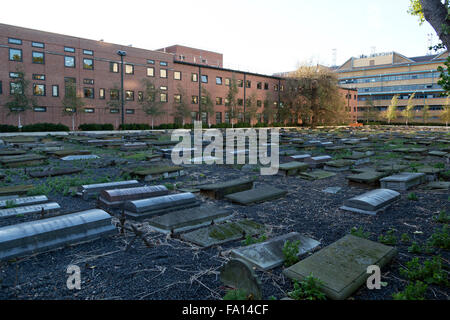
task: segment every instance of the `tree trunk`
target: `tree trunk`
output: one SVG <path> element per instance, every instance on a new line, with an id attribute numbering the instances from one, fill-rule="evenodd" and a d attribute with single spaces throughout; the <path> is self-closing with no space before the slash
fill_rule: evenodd
<path id="1" fill-rule="evenodd" d="M 433 27 L 440 39 L 446 47 L 447 49 L 450 48 L 450 35 L 445 33 L 445 28 L 441 25 L 449 26 L 449 22 L 447 21 L 446 17 L 448 13 L 447 10 L 446 5 L 439 0 L 419 0 L 423 10 L 424 16 L 427 21 Z"/>
<path id="2" fill-rule="evenodd" d="M 22 127 L 21 122 L 21 116 L 19 112 L 18 115 L 18 128 L 20 129 Z"/>
<path id="3" fill-rule="evenodd" d="M 152 131 L 154 128 L 154 120 L 152 116 Z"/>

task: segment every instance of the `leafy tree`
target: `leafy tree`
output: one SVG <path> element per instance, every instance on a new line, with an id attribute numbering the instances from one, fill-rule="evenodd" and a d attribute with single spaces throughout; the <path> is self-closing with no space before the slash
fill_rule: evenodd
<path id="1" fill-rule="evenodd" d="M 187 95 L 185 91 L 181 85 L 177 85 L 177 92 L 180 96 L 180 100 L 179 101 L 175 101 L 175 109 L 172 115 L 176 118 L 178 118 L 182 119 L 182 123 L 184 127 L 185 122 L 185 118 L 189 118 L 191 114 L 191 110 L 189 102 L 187 98 Z"/>
<path id="2" fill-rule="evenodd" d="M 448 123 L 450 122 L 450 111 L 449 96 L 447 96 L 445 105 L 442 107 L 444 108 L 440 115 L 440 118 L 446 123 L 446 127 L 448 127 Z"/>
<path id="3" fill-rule="evenodd" d="M 257 104 L 257 98 L 255 93 L 252 93 L 246 100 L 245 116 L 245 120 L 249 122 L 251 125 L 252 121 L 252 120 L 256 119 L 258 109 Z"/>
<path id="4" fill-rule="evenodd" d="M 201 104 L 202 108 L 201 112 L 205 112 L 207 116 L 207 122 L 209 128 L 210 124 L 209 120 L 211 115 L 214 114 L 214 105 L 213 101 L 209 92 L 206 88 L 202 86 L 201 89 L 202 96 L 201 99 Z"/>
<path id="5" fill-rule="evenodd" d="M 425 105 L 422 110 L 422 119 L 424 124 L 427 123 L 427 122 L 429 118 L 429 106 L 427 105 Z"/>
<path id="6" fill-rule="evenodd" d="M 234 74 L 233 74 L 231 79 L 229 88 L 226 97 L 227 104 L 226 102 L 227 112 L 233 128 L 234 126 L 234 122 L 232 121 L 238 118 L 237 97 L 238 91 L 237 82 Z"/>
<path id="7" fill-rule="evenodd" d="M 387 109 L 386 114 L 385 112 L 385 117 L 387 120 L 389 125 L 391 122 L 391 121 L 396 119 L 397 117 L 397 109 L 398 99 L 398 95 L 394 95 L 391 101 L 391 103 Z"/>
<path id="8" fill-rule="evenodd" d="M 370 120 L 374 120 L 374 114 L 375 108 L 373 98 L 370 96 L 369 96 L 364 107 L 364 111 L 363 116 L 366 120 L 366 123 L 370 122 L 368 121 Z"/>
<path id="9" fill-rule="evenodd" d="M 63 109 L 63 115 L 68 115 L 72 117 L 72 130 L 75 130 L 75 116 L 78 110 L 82 111 L 81 110 L 85 103 L 83 100 L 82 96 L 77 94 L 77 89 L 75 83 L 71 81 L 67 81 L 65 84 L 65 92 L 64 97 L 62 101 Z"/>
<path id="10" fill-rule="evenodd" d="M 154 127 L 154 118 L 164 114 L 163 108 L 163 104 L 160 99 L 160 97 L 156 98 L 157 95 L 160 95 L 160 90 L 156 88 L 154 84 L 149 80 L 144 78 L 142 81 L 144 88 L 144 94 L 143 101 L 139 102 L 143 109 L 146 115 L 151 116 L 151 120 L 152 130 Z"/>
<path id="11" fill-rule="evenodd" d="M 262 112 L 264 118 L 264 122 L 271 123 L 274 121 L 274 115 L 276 110 L 275 110 L 273 98 L 268 92 L 263 103 L 264 108 Z"/>
<path id="12" fill-rule="evenodd" d="M 407 126 L 410 119 L 411 120 L 413 117 L 414 106 L 414 102 L 413 100 L 415 96 L 415 92 L 409 97 L 408 102 L 408 104 L 407 105 L 402 113 L 402 114 L 405 119 L 405 122 Z"/>

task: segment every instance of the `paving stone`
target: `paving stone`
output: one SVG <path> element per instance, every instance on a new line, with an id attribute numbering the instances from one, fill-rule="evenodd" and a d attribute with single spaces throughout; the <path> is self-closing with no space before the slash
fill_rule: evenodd
<path id="1" fill-rule="evenodd" d="M 175 232 L 173 233 L 183 232 L 206 225 L 210 225 L 212 222 L 216 223 L 226 219 L 232 215 L 232 211 L 219 208 L 213 205 L 204 205 L 182 210 L 173 211 L 163 215 L 154 217 L 148 221 L 149 225 L 164 233 Z"/>
<path id="2" fill-rule="evenodd" d="M 83 185 L 78 187 L 77 195 L 81 196 L 85 200 L 86 200 L 92 197 L 96 197 L 102 190 L 108 190 L 122 188 L 130 188 L 139 186 L 141 184 L 136 180 L 126 180 L 128 181 L 123 181 L 111 182 L 96 184 Z"/>
<path id="3" fill-rule="evenodd" d="M 282 197 L 287 194 L 287 191 L 270 186 L 261 186 L 254 189 L 239 192 L 226 195 L 224 198 L 238 204 L 244 205 L 248 205 L 276 199 Z"/>
<path id="4" fill-rule="evenodd" d="M 374 215 L 385 210 L 389 206 L 401 198 L 401 194 L 393 190 L 387 189 L 377 189 L 365 193 L 344 201 L 344 206 L 341 206 L 340 209 L 353 212 Z"/>
<path id="5" fill-rule="evenodd" d="M 15 216 L 28 215 L 40 213 L 42 212 L 47 213 L 54 213 L 59 211 L 60 207 L 58 203 L 54 202 L 45 203 L 33 205 L 29 205 L 10 208 L 0 209 L 0 218 L 5 218 Z"/>
<path id="6" fill-rule="evenodd" d="M 285 176 L 295 175 L 299 173 L 300 172 L 306 171 L 309 167 L 310 166 L 306 163 L 294 161 L 286 163 L 284 163 L 279 165 L 279 171 L 283 172 Z"/>
<path id="7" fill-rule="evenodd" d="M 193 193 L 180 193 L 178 194 L 174 194 L 132 201 L 127 201 L 123 204 L 125 215 L 133 219 L 138 220 L 164 214 L 173 211 L 194 207 L 201 205 Z"/>
<path id="8" fill-rule="evenodd" d="M 337 174 L 335 173 L 322 170 L 313 170 L 315 171 L 308 172 L 304 172 L 300 173 L 300 177 L 309 180 L 319 180 L 324 179 L 335 176 Z"/>
<path id="9" fill-rule="evenodd" d="M 424 183 L 426 179 L 425 173 L 402 172 L 402 173 L 397 174 L 380 179 L 381 188 L 394 190 L 405 191 L 417 185 Z"/>
<path id="10" fill-rule="evenodd" d="M 298 257 L 317 248 L 320 244 L 320 242 L 302 235 L 296 232 L 292 232 L 287 234 L 276 237 L 264 242 L 251 245 L 231 250 L 231 257 L 238 258 L 247 262 L 251 265 L 261 270 L 269 270 L 282 265 L 284 261 L 283 247 L 287 241 L 295 242 L 296 241 L 300 241 L 298 248 L 299 250 Z"/>
<path id="11" fill-rule="evenodd" d="M 364 284 L 368 278 L 367 267 L 371 265 L 377 265 L 382 269 L 397 253 L 396 249 L 379 243 L 351 235 L 346 236 L 286 269 L 282 272 L 289 278 L 295 280 L 300 281 L 311 274 L 323 283 L 321 290 L 331 299 L 342 300 L 347 298 Z"/>
<path id="12" fill-rule="evenodd" d="M 5 200 L 0 199 L 0 208 L 5 208 L 9 205 L 18 206 L 35 204 L 47 202 L 48 200 L 47 196 L 43 195 L 38 195 L 40 196 L 36 196 L 24 197 L 20 198 L 16 196 L 12 198 L 4 199 Z"/>
<path id="13" fill-rule="evenodd" d="M 222 182 L 197 186 L 200 190 L 202 195 L 204 195 L 210 198 L 219 200 L 224 198 L 226 195 L 234 193 L 251 189 L 253 186 L 253 180 L 249 179 L 240 178 Z"/>
<path id="14" fill-rule="evenodd" d="M 111 224 L 111 216 L 102 210 L 96 209 L 84 211 L 55 217 L 23 223 L 0 228 L 0 260 L 4 260 L 48 250 L 83 241 L 92 240 L 102 236 L 113 234 L 117 232 L 116 228 Z"/>
<path id="15" fill-rule="evenodd" d="M 220 270 L 220 278 L 224 285 L 230 287 L 244 291 L 246 293 L 249 300 L 262 300 L 262 285 L 261 281 L 257 276 L 253 269 L 244 261 L 239 259 L 232 259 L 227 262 Z"/>
<path id="16" fill-rule="evenodd" d="M 98 204 L 101 208 L 118 208 L 122 207 L 125 201 L 129 201 L 155 197 L 160 196 L 167 195 L 169 191 L 164 185 L 158 185 L 156 186 L 147 186 L 127 188 L 118 189 L 102 190 L 99 195 Z"/>
<path id="17" fill-rule="evenodd" d="M 53 169 L 44 171 L 40 171 L 28 172 L 28 175 L 33 178 L 40 178 L 57 176 L 64 175 L 74 174 L 79 173 L 83 171 L 83 169 L 77 168 L 62 168 L 60 169 Z"/>
<path id="18" fill-rule="evenodd" d="M 232 241 L 245 238 L 247 236 L 254 236 L 263 233 L 265 230 L 264 226 L 251 220 L 242 220 L 234 222 L 229 222 L 222 224 L 218 224 L 202 228 L 196 230 L 181 234 L 181 239 L 193 243 L 202 247 L 208 247 L 221 244 Z"/>

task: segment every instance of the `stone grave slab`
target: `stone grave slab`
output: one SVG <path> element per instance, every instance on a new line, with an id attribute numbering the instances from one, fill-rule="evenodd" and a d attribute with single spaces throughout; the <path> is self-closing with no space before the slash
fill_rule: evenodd
<path id="1" fill-rule="evenodd" d="M 381 188 L 397 190 L 401 191 L 405 191 L 417 185 L 424 183 L 426 179 L 426 177 L 424 173 L 403 172 L 398 174 L 393 175 L 380 179 Z"/>
<path id="2" fill-rule="evenodd" d="M 300 155 L 293 155 L 289 157 L 290 159 L 290 160 L 294 161 L 298 161 L 305 162 L 303 161 L 308 160 L 312 157 L 311 156 L 310 154 L 302 154 Z"/>
<path id="3" fill-rule="evenodd" d="M 292 232 L 287 234 L 276 237 L 264 242 L 251 245 L 231 250 L 231 257 L 238 258 L 247 262 L 252 266 L 264 271 L 272 269 L 282 265 L 284 261 L 283 248 L 286 241 L 300 241 L 298 257 L 317 248 L 320 244 L 320 242 L 295 232 Z"/>
<path id="4" fill-rule="evenodd" d="M 27 152 L 25 150 L 17 149 L 15 150 L 0 150 L 0 157 L 10 156 L 25 155 Z"/>
<path id="5" fill-rule="evenodd" d="M 88 160 L 99 159 L 100 157 L 96 155 L 70 155 L 60 158 L 60 159 L 64 161 L 69 161 L 84 160 Z"/>
<path id="6" fill-rule="evenodd" d="M 410 167 L 406 165 L 396 164 L 383 164 L 383 165 L 376 167 L 376 171 L 389 173 L 390 174 L 397 173 L 405 170 L 409 168 Z"/>
<path id="7" fill-rule="evenodd" d="M 305 171 L 309 168 L 309 165 L 306 163 L 294 161 L 286 163 L 284 163 L 279 165 L 279 169 L 283 174 L 287 176 L 299 174 L 297 173 Z"/>
<path id="8" fill-rule="evenodd" d="M 329 161 L 325 163 L 324 168 L 324 170 L 334 172 L 340 172 L 350 170 L 351 166 L 356 162 L 352 160 L 340 159 L 339 159 L 337 160 Z"/>
<path id="9" fill-rule="evenodd" d="M 388 173 L 369 170 L 371 171 L 365 171 L 361 173 L 350 175 L 345 178 L 349 180 L 349 182 L 351 182 L 369 185 L 373 186 L 378 185 L 380 179 L 387 176 L 389 174 Z"/>
<path id="10" fill-rule="evenodd" d="M 179 166 L 152 166 L 152 167 L 145 169 L 134 170 L 130 171 L 131 176 L 134 176 L 144 180 L 145 182 L 176 177 L 184 175 L 183 167 Z"/>
<path id="11" fill-rule="evenodd" d="M 180 235 L 181 239 L 193 243 L 202 247 L 209 247 L 244 238 L 244 232 L 246 236 L 254 236 L 263 233 L 265 230 L 264 226 L 251 220 L 239 220 L 239 221 L 213 225 L 185 233 Z"/>
<path id="12" fill-rule="evenodd" d="M 139 186 L 141 184 L 136 180 L 125 180 L 127 181 L 122 181 L 103 183 L 97 184 L 83 185 L 78 187 L 77 195 L 81 196 L 85 200 L 90 199 L 88 198 L 96 197 L 102 190 L 106 190 L 122 188 L 130 188 Z"/>
<path id="13" fill-rule="evenodd" d="M 60 207 L 58 203 L 54 202 L 45 203 L 33 205 L 29 205 L 21 206 L 10 208 L 0 209 L 0 218 L 5 218 L 13 216 L 24 215 L 28 215 L 40 213 L 42 212 L 47 213 L 54 213 L 59 211 Z"/>
<path id="14" fill-rule="evenodd" d="M 60 169 L 53 169 L 44 171 L 40 171 L 28 172 L 28 175 L 32 178 L 40 178 L 58 176 L 63 175 L 67 175 L 79 173 L 83 171 L 83 169 L 79 168 L 62 168 Z"/>
<path id="15" fill-rule="evenodd" d="M 246 293 L 249 300 L 262 300 L 262 285 L 261 281 L 257 276 L 255 272 L 245 261 L 238 259 L 230 259 L 220 270 L 220 278 L 224 285 L 236 289 L 244 291 Z"/>
<path id="16" fill-rule="evenodd" d="M 11 205 L 15 207 L 18 206 L 27 205 L 31 205 L 48 202 L 48 200 L 47 196 L 43 195 L 38 195 L 40 196 L 21 197 L 23 198 L 16 197 L 2 200 L 1 198 L 0 201 L 0 208 L 5 208 L 9 205 Z"/>
<path id="17" fill-rule="evenodd" d="M 344 205 L 340 207 L 340 209 L 353 212 L 374 215 L 378 213 L 383 211 L 393 203 L 399 200 L 401 197 L 400 193 L 393 190 L 387 189 L 376 189 L 354 197 L 345 201 L 344 200 Z"/>
<path id="18" fill-rule="evenodd" d="M 0 187 L 0 196 L 17 195 L 23 195 L 27 193 L 29 191 L 35 188 L 34 187 L 33 185 L 16 185 L 18 186 L 14 186 Z"/>
<path id="19" fill-rule="evenodd" d="M 48 250 L 83 241 L 92 240 L 102 236 L 110 235 L 118 232 L 111 222 L 111 216 L 102 210 L 95 209 L 85 211 L 34 221 L 22 223 L 0 228 L 0 260 L 9 259 L 20 256 Z"/>
<path id="20" fill-rule="evenodd" d="M 178 194 L 174 194 L 150 198 L 130 201 L 126 201 L 123 206 L 125 215 L 136 220 L 144 219 L 178 210 L 195 207 L 201 205 L 193 193 L 180 193 Z"/>
<path id="21" fill-rule="evenodd" d="M 144 142 L 135 142 L 131 143 L 127 143 L 123 144 L 120 148 L 121 151 L 136 151 L 147 150 L 148 148 L 147 144 Z"/>
<path id="22" fill-rule="evenodd" d="M 250 179 L 238 178 L 240 179 L 235 179 L 223 182 L 216 183 L 197 186 L 200 190 L 201 194 L 213 199 L 219 200 L 224 198 L 226 195 L 247 190 L 252 189 L 254 181 Z"/>
<path id="23" fill-rule="evenodd" d="M 261 186 L 254 189 L 239 192 L 226 195 L 224 198 L 238 204 L 245 205 L 249 205 L 266 201 L 277 199 L 286 195 L 287 191 L 270 186 Z"/>
<path id="24" fill-rule="evenodd" d="M 7 196 L 0 196 L 0 201 L 12 200 L 20 197 L 18 196 L 20 195 L 9 195 Z"/>
<path id="25" fill-rule="evenodd" d="M 323 282 L 322 291 L 330 298 L 336 300 L 342 300 L 347 298 L 364 284 L 368 278 L 367 267 L 371 265 L 378 265 L 381 269 L 396 255 L 397 251 L 394 247 L 390 247 L 379 243 L 351 235 L 346 236 L 286 269 L 282 272 L 291 279 L 301 281 L 312 273 L 317 278 Z"/>
<path id="26" fill-rule="evenodd" d="M 448 153 L 443 151 L 430 151 L 428 154 L 428 155 L 433 156 L 440 157 L 444 157 L 448 155 Z"/>
<path id="27" fill-rule="evenodd" d="M 147 186 L 119 189 L 101 190 L 98 200 L 98 205 L 102 208 L 118 208 L 122 207 L 125 201 L 129 201 L 155 197 L 160 196 L 167 195 L 169 191 L 164 185 L 159 185 L 155 186 Z"/>
<path id="28" fill-rule="evenodd" d="M 26 155 L 9 156 L 1 157 L 0 160 L 0 164 L 4 167 L 10 168 L 14 168 L 25 165 L 36 165 L 43 164 L 43 163 L 47 158 L 44 156 L 37 155 L 33 154 L 24 154 Z"/>
<path id="29" fill-rule="evenodd" d="M 62 158 L 67 156 L 76 155 L 90 155 L 91 153 L 91 151 L 83 150 L 62 150 L 60 151 L 52 152 L 53 155 L 57 157 Z"/>
<path id="30" fill-rule="evenodd" d="M 317 156 L 306 159 L 304 161 L 309 164 L 311 168 L 322 168 L 326 162 L 333 160 L 332 159 L 332 157 L 328 155 L 325 155 L 321 156 Z"/>
<path id="31" fill-rule="evenodd" d="M 436 190 L 449 190 L 450 188 L 450 181 L 431 181 L 433 182 L 429 182 L 426 187 L 427 189 Z"/>
<path id="32" fill-rule="evenodd" d="M 336 174 L 337 173 L 321 170 L 313 170 L 315 171 L 308 172 L 304 172 L 300 173 L 300 177 L 307 180 L 319 180 L 324 179 L 335 176 Z"/>
<path id="33" fill-rule="evenodd" d="M 145 159 L 147 160 L 145 161 L 153 162 L 157 162 L 162 160 L 162 155 L 160 154 L 148 154 L 150 155 L 146 155 Z"/>
<path id="34" fill-rule="evenodd" d="M 219 208 L 213 205 L 203 205 L 200 206 L 182 210 L 173 211 L 163 215 L 154 217 L 148 220 L 149 225 L 153 227 L 157 230 L 164 233 L 168 233 L 172 232 L 176 233 L 183 232 L 203 226 L 212 224 L 211 222 L 217 223 L 226 219 L 232 215 L 232 211 Z"/>
<path id="35" fill-rule="evenodd" d="M 423 166 L 425 167 L 421 167 L 417 168 L 417 172 L 426 174 L 426 179 L 429 181 L 434 181 L 439 179 L 440 173 L 444 171 L 444 169 L 431 167 L 427 166 Z"/>

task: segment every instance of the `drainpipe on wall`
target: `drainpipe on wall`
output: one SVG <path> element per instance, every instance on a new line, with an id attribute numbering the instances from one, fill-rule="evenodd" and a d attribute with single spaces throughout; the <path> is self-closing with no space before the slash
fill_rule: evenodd
<path id="1" fill-rule="evenodd" d="M 244 108 L 243 118 L 243 122 L 246 123 L 246 73 L 244 73 L 244 96 L 243 100 Z"/>
<path id="2" fill-rule="evenodd" d="M 199 97 L 198 95 L 199 111 L 198 120 L 201 121 L 202 121 L 201 103 L 202 99 L 201 86 L 201 68 L 199 65 L 199 76 L 198 80 L 199 86 Z"/>

